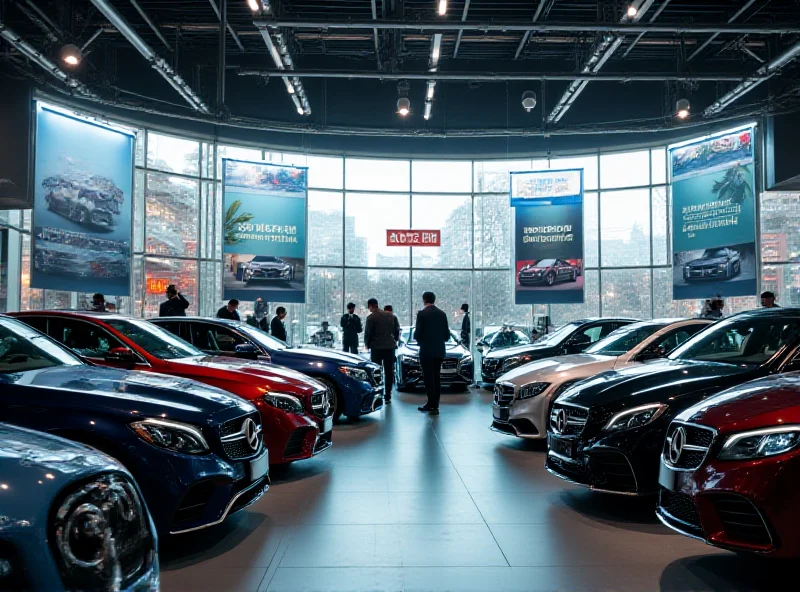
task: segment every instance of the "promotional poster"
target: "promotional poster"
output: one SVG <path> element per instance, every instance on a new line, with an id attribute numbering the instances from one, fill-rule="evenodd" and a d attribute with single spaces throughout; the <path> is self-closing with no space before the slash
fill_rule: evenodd
<path id="1" fill-rule="evenodd" d="M 306 240 L 307 168 L 223 159 L 224 264 L 223 269 L 224 298 L 252 301 L 259 297 L 268 302 L 304 303 L 306 291 Z"/>
<path id="2" fill-rule="evenodd" d="M 577 202 L 551 205 L 547 195 L 543 195 L 544 200 L 515 206 L 514 245 L 514 287 L 516 304 L 582 303 L 584 299 L 583 250 L 583 206 L 581 193 Z M 561 171 L 552 171 L 553 175 L 559 175 Z"/>
<path id="3" fill-rule="evenodd" d="M 583 169 L 570 169 L 566 170 L 552 170 L 529 172 L 510 172 L 511 202 L 511 207 L 530 205 L 551 205 L 575 203 L 581 203 L 583 192 Z"/>
<path id="4" fill-rule="evenodd" d="M 757 259 L 755 219 L 755 202 L 754 127 L 748 127 L 670 148 L 673 234 L 673 296 L 675 300 L 701 298 L 743 296 L 757 294 Z"/>
<path id="5" fill-rule="evenodd" d="M 72 117 L 37 105 L 32 246 L 31 288 L 99 293 L 116 296 L 130 296 L 132 214 L 132 193 L 134 136 Z"/>

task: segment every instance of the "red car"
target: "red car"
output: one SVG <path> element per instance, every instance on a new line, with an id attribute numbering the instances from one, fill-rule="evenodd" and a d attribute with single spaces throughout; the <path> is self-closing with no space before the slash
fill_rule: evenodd
<path id="1" fill-rule="evenodd" d="M 11 314 L 65 345 L 90 362 L 98 365 L 154 372 L 196 380 L 225 390 L 252 402 L 261 413 L 265 442 L 268 446 L 270 465 L 308 458 L 328 448 L 332 442 L 332 418 L 329 394 L 324 385 L 298 372 L 268 363 L 225 357 L 212 357 L 163 329 L 144 320 L 106 313 L 49 311 L 32 311 Z"/>
<path id="2" fill-rule="evenodd" d="M 778 557 L 800 557 L 800 451 L 800 371 L 752 381 L 725 391 L 681 413 L 670 425 L 661 458 L 659 499 L 657 515 L 664 524 L 681 533 L 723 548 Z M 799 357 L 788 365 L 795 370 L 800 364 Z"/>

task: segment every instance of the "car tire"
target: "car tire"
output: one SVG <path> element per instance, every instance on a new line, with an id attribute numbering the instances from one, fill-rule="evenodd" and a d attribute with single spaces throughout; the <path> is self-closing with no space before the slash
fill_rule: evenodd
<path id="1" fill-rule="evenodd" d="M 325 385 L 328 390 L 333 394 L 332 411 L 333 423 L 338 423 L 344 411 L 344 402 L 342 394 L 336 385 L 331 381 L 325 378 L 314 377 L 315 379 Z"/>
<path id="2" fill-rule="evenodd" d="M 577 280 L 577 271 L 573 269 L 571 279 L 570 281 L 572 282 L 576 282 Z"/>
<path id="3" fill-rule="evenodd" d="M 551 273 L 547 274 L 545 278 L 545 281 L 548 286 L 552 286 L 555 282 L 555 274 Z"/>

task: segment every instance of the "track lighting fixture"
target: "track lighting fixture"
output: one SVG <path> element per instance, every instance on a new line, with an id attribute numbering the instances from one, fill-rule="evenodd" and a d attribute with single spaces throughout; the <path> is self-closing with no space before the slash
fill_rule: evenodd
<path id="1" fill-rule="evenodd" d="M 438 0 L 438 14 L 441 16 L 445 15 L 447 11 L 447 0 Z"/>
<path id="2" fill-rule="evenodd" d="M 70 67 L 75 67 L 79 65 L 82 59 L 82 53 L 79 47 L 73 44 L 66 44 L 61 48 L 60 53 L 61 60 Z"/>
<path id="3" fill-rule="evenodd" d="M 687 119 L 690 115 L 690 104 L 688 100 L 684 98 L 677 101 L 676 106 L 676 110 L 675 114 L 677 118 L 683 120 Z"/>
<path id="4" fill-rule="evenodd" d="M 397 103 L 397 113 L 403 117 L 407 116 L 410 112 L 410 100 L 405 97 L 401 97 Z"/>
<path id="5" fill-rule="evenodd" d="M 253 12 L 257 12 L 260 10 L 259 1 L 257 0 L 247 0 L 247 2 L 250 8 Z"/>
<path id="6" fill-rule="evenodd" d="M 626 13 L 628 18 L 635 18 L 638 13 L 638 9 L 633 4 L 629 4 L 631 5 L 628 5 Z"/>
<path id="7" fill-rule="evenodd" d="M 522 98 L 522 105 L 526 112 L 530 112 L 536 107 L 537 103 L 537 97 L 535 92 L 528 90 L 523 93 Z"/>

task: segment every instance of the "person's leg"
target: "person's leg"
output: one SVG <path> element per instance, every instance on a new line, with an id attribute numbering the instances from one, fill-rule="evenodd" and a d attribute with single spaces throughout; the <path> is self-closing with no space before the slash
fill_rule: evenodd
<path id="1" fill-rule="evenodd" d="M 432 397 L 429 395 L 430 406 L 433 408 L 438 410 L 440 401 L 441 389 L 441 366 L 444 360 L 440 359 L 431 360 L 431 366 L 432 382 L 431 386 L 433 393 Z"/>
<path id="2" fill-rule="evenodd" d="M 385 401 L 391 401 L 394 384 L 395 366 L 395 350 L 385 350 L 384 355 L 384 370 L 385 392 Z"/>
<path id="3" fill-rule="evenodd" d="M 427 410 L 432 409 L 435 395 L 433 388 L 434 369 L 432 363 L 436 361 L 428 358 L 420 358 L 420 363 L 423 374 L 423 379 L 428 400 L 424 406 L 419 408 L 422 410 Z"/>

